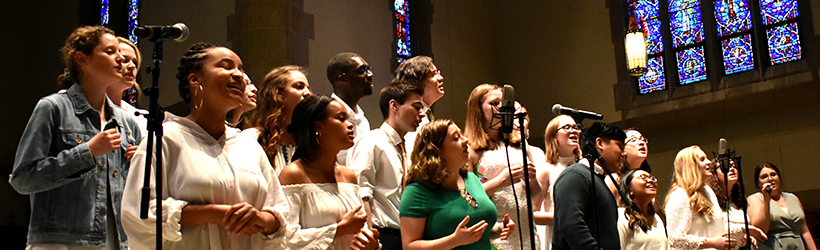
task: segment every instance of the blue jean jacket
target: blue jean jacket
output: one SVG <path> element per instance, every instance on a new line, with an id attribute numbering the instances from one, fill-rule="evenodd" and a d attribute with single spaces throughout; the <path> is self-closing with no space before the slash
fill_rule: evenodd
<path id="1" fill-rule="evenodd" d="M 17 148 L 13 170 L 9 181 L 18 193 L 30 195 L 31 213 L 28 235 L 28 244 L 60 244 L 78 246 L 104 246 L 106 239 L 106 219 L 108 198 L 106 190 L 109 186 L 122 248 L 127 246 L 127 240 L 120 222 L 120 204 L 123 190 L 130 164 L 125 157 L 123 148 L 92 158 L 87 142 L 101 131 L 99 112 L 91 107 L 84 95 L 79 84 L 75 83 L 70 88 L 40 99 L 31 116 Z M 140 144 L 142 135 L 133 117 L 106 98 L 106 113 L 110 122 L 116 121 L 123 147 Z"/>

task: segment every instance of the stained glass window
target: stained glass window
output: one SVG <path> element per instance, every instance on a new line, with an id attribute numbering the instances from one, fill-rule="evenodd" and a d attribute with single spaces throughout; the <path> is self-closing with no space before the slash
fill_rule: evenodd
<path id="1" fill-rule="evenodd" d="M 101 0 L 100 24 L 104 26 L 108 25 L 109 21 L 109 0 Z"/>
<path id="2" fill-rule="evenodd" d="M 666 85 L 664 75 L 663 60 L 661 56 L 653 57 L 648 59 L 647 63 L 647 67 L 648 71 L 642 76 L 638 80 L 640 88 L 640 94 L 645 94 L 657 91 L 666 89 Z"/>
<path id="3" fill-rule="evenodd" d="M 725 36 L 748 30 L 751 28 L 751 17 L 747 2 L 746 0 L 715 0 L 715 12 L 718 36 Z"/>
<path id="4" fill-rule="evenodd" d="M 761 15 L 763 18 L 763 25 L 769 25 L 795 18 L 799 16 L 798 9 L 798 5 L 797 0 L 760 0 Z"/>
<path id="5" fill-rule="evenodd" d="M 754 67 L 753 55 L 751 39 L 751 34 L 748 34 L 731 38 L 722 41 L 722 45 L 724 62 L 725 74 L 730 74 L 753 69 Z"/>
<path id="6" fill-rule="evenodd" d="M 701 5 L 699 0 L 673 0 L 669 2 L 670 26 L 672 34 L 673 46 L 676 48 L 694 44 L 703 41 L 704 37 L 703 25 L 701 17 Z"/>
<path id="7" fill-rule="evenodd" d="M 128 9 L 128 24 L 129 32 L 128 39 L 135 44 L 139 43 L 138 42 L 138 39 L 134 33 L 134 29 L 139 25 L 138 22 L 138 10 L 139 0 L 129 0 Z"/>
<path id="8" fill-rule="evenodd" d="M 680 83 L 682 85 L 688 84 L 706 79 L 706 67 L 703 49 L 702 45 L 676 52 Z"/>
<path id="9" fill-rule="evenodd" d="M 397 53 L 398 63 L 400 64 L 404 61 L 412 56 L 411 50 L 410 37 L 410 22 L 409 17 L 408 4 L 407 0 L 395 0 L 394 5 L 396 24 L 396 37 Z"/>
<path id="10" fill-rule="evenodd" d="M 767 37 L 770 54 L 771 62 L 773 65 L 779 63 L 787 62 L 799 59 L 801 58 L 801 49 L 797 24 L 794 22 L 791 23 L 767 29 Z"/>
<path id="11" fill-rule="evenodd" d="M 636 18 L 644 32 L 644 37 L 646 38 L 647 54 L 655 54 L 663 51 L 663 45 L 660 16 L 659 15 L 658 0 L 639 0 L 634 2 L 634 9 Z"/>

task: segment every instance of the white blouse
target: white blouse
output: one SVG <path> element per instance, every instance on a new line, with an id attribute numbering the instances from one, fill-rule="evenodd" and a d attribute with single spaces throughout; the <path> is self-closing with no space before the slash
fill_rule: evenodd
<path id="1" fill-rule="evenodd" d="M 273 158 L 271 164 L 274 168 L 277 175 L 278 176 L 283 168 L 288 164 L 293 161 L 293 155 L 295 152 L 296 147 L 293 145 L 289 145 L 279 144 L 280 149 L 277 153 Z M 258 144 L 258 139 L 260 132 L 257 128 L 249 128 L 242 131 L 241 134 L 251 136 Z"/>
<path id="2" fill-rule="evenodd" d="M 286 249 L 350 249 L 354 238 L 355 234 L 348 234 L 335 239 L 337 224 L 347 212 L 361 205 L 362 201 L 359 195 L 359 185 L 351 183 L 307 183 L 288 185 L 282 187 L 289 204 L 290 210 L 286 218 L 288 224 L 285 239 Z M 364 209 L 360 209 L 356 214 L 361 215 L 365 214 Z"/>
<path id="3" fill-rule="evenodd" d="M 712 204 L 712 215 L 708 216 L 701 216 L 691 209 L 689 202 L 689 197 L 684 189 L 678 187 L 672 190 L 665 206 L 665 212 L 667 217 L 669 246 L 673 249 L 698 249 L 701 244 L 707 239 L 721 236 L 727 231 L 727 225 L 725 213 L 721 211 L 716 197 L 713 190 L 708 186 L 704 186 L 706 193 Z M 745 241 L 741 240 L 744 234 L 743 225 L 735 223 L 732 217 L 733 222 L 731 228 L 731 232 L 730 237 L 745 245 Z M 739 248 L 742 244 L 737 244 L 735 249 Z"/>
<path id="4" fill-rule="evenodd" d="M 215 139 L 194 122 L 186 118 L 178 117 L 166 112 L 166 120 L 162 142 L 163 172 L 162 199 L 163 243 L 163 249 L 247 249 L 282 248 L 282 239 L 286 226 L 284 222 L 288 207 L 277 177 L 272 170 L 265 154 L 260 146 L 252 138 L 240 135 L 239 130 L 226 126 L 226 131 L 222 137 Z M 256 234 L 249 236 L 230 233 L 217 224 L 212 223 L 182 228 L 179 223 L 183 207 L 189 204 L 226 204 L 231 205 L 246 202 L 263 211 L 271 212 L 282 224 L 279 231 L 271 235 Z M 150 190 L 149 218 L 145 220 L 139 218 L 140 196 L 144 175 L 145 154 L 147 143 L 142 143 L 132 161 L 123 196 L 122 209 L 122 223 L 132 249 L 153 249 L 155 245 L 155 222 L 157 218 L 154 187 L 155 185 L 154 174 L 151 174 Z"/>
<path id="5" fill-rule="evenodd" d="M 656 213 L 654 216 L 654 223 L 645 233 L 641 228 L 631 229 L 629 226 L 629 222 L 624 213 L 625 208 L 619 206 L 618 211 L 618 226 L 621 245 L 621 249 L 628 250 L 637 250 L 641 249 L 654 250 L 665 250 L 669 249 L 665 228 L 662 220 Z"/>

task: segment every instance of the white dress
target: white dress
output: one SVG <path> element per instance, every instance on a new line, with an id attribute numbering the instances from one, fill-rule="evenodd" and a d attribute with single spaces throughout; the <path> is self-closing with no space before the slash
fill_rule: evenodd
<path id="1" fill-rule="evenodd" d="M 547 189 L 547 193 L 544 199 L 540 210 L 544 212 L 554 213 L 554 204 L 553 193 L 554 183 L 563 171 L 565 169 L 576 162 L 576 156 L 558 157 L 557 164 L 553 164 L 547 163 L 546 167 L 550 175 L 549 186 Z M 553 232 L 553 227 L 544 225 L 535 225 L 538 230 L 541 241 L 541 249 L 544 250 L 551 249 Z"/>
<path id="2" fill-rule="evenodd" d="M 512 187 L 510 186 L 505 186 L 500 189 L 490 197 L 497 209 L 499 217 L 497 222 L 502 222 L 505 214 L 509 214 L 510 218 L 516 223 L 515 232 L 511 234 L 507 240 L 502 240 L 498 238 L 491 239 L 493 245 L 500 249 L 521 249 L 520 242 L 520 235 L 518 230 L 519 226 L 523 235 L 523 239 L 524 249 L 529 249 L 530 244 L 529 223 L 530 218 L 527 212 L 528 211 L 524 181 L 520 181 L 513 185 L 518 199 L 518 205 L 521 209 L 517 209 Z M 483 176 L 479 176 L 482 181 L 496 177 L 504 171 L 508 171 L 507 156 L 507 152 L 502 144 L 496 150 L 484 151 L 478 167 L 478 172 Z M 543 151 L 536 147 L 530 145 L 528 155 L 533 156 L 528 162 L 532 162 L 537 168 L 543 168 L 546 163 L 543 156 Z M 522 157 L 522 151 L 513 147 L 509 147 L 509 152 L 510 166 L 520 166 L 523 164 Z M 540 242 L 536 238 L 536 249 L 540 249 Z M 518 211 L 520 211 L 521 222 L 517 220 Z"/>
<path id="3" fill-rule="evenodd" d="M 667 230 L 670 249 L 697 249 L 706 239 L 720 236 L 727 232 L 726 214 L 720 210 L 717 199 L 713 190 L 708 186 L 704 186 L 706 193 L 712 204 L 713 213 L 709 216 L 699 216 L 697 212 L 692 210 L 689 204 L 689 197 L 684 189 L 678 187 L 673 189 L 665 205 L 665 213 L 667 217 Z M 730 237 L 744 244 L 746 243 L 742 239 L 744 232 L 743 225 L 736 223 L 733 217 Z M 741 244 L 737 244 L 735 249 L 739 248 Z"/>
<path id="4" fill-rule="evenodd" d="M 166 112 L 162 150 L 163 163 L 162 204 L 162 215 L 158 217 L 163 221 L 163 249 L 281 249 L 285 226 L 284 222 L 288 207 L 276 174 L 272 170 L 265 154 L 260 146 L 252 138 L 240 135 L 239 130 L 226 126 L 226 131 L 222 137 L 215 139 L 193 121 Z M 183 207 L 189 204 L 232 204 L 247 202 L 259 210 L 270 212 L 281 222 L 280 230 L 272 235 L 255 234 L 250 236 L 230 233 L 217 224 L 212 223 L 182 228 L 179 223 Z M 158 218 L 156 213 L 154 173 L 151 174 L 150 191 L 149 218 L 145 220 L 139 219 L 140 196 L 144 175 L 145 154 L 147 143 L 142 143 L 132 160 L 122 199 L 122 223 L 129 240 L 130 249 L 153 249 L 155 245 L 155 222 Z"/>
<path id="5" fill-rule="evenodd" d="M 285 238 L 286 249 L 350 249 L 355 234 L 346 235 L 334 240 L 338 223 L 348 211 L 354 209 L 362 204 L 357 184 L 347 183 L 306 183 L 289 185 L 282 187 L 289 204 L 290 212 L 287 216 L 287 230 Z M 360 209 L 357 214 L 365 214 L 364 209 Z"/>
<path id="6" fill-rule="evenodd" d="M 621 249 L 626 250 L 665 250 L 669 249 L 665 228 L 662 220 L 656 213 L 654 216 L 654 221 L 652 226 L 645 232 L 640 228 L 633 229 L 629 227 L 628 220 L 624 214 L 625 208 L 619 206 L 618 211 L 618 227 L 621 245 Z"/>
<path id="7" fill-rule="evenodd" d="M 296 146 L 292 145 L 287 145 L 281 144 L 277 146 L 280 146 L 279 150 L 272 160 L 271 165 L 274 169 L 277 175 L 279 175 L 284 167 L 288 164 L 293 161 L 293 155 L 295 152 Z M 258 142 L 258 138 L 260 134 L 259 130 L 255 127 L 246 129 L 241 132 L 244 136 L 245 135 L 251 136 L 254 140 Z"/>

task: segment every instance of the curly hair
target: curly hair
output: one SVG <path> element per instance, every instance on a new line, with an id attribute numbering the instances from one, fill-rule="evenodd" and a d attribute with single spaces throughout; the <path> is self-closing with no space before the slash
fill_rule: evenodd
<path id="1" fill-rule="evenodd" d="M 257 107 L 253 112 L 249 120 L 249 127 L 256 127 L 259 131 L 258 141 L 263 148 L 272 164 L 273 158 L 279 151 L 279 145 L 281 137 L 286 131 L 287 124 L 284 121 L 286 120 L 283 113 L 284 103 L 284 90 L 292 71 L 300 72 L 305 75 L 306 73 L 302 67 L 294 65 L 287 65 L 272 69 L 265 77 L 260 85 L 258 85 L 257 97 Z M 285 166 L 274 166 L 275 170 Z"/>
<path id="2" fill-rule="evenodd" d="M 293 118 L 291 123 L 287 125 L 287 132 L 293 134 L 296 140 L 296 150 L 293 156 L 293 160 L 302 159 L 305 161 L 314 161 L 318 153 L 321 146 L 318 141 L 317 134 L 314 128 L 314 124 L 328 119 L 327 108 L 332 101 L 337 101 L 331 97 L 320 95 L 312 95 L 299 102 L 294 110 Z"/>
<path id="3" fill-rule="evenodd" d="M 65 73 L 62 74 L 57 77 L 57 83 L 60 89 L 66 89 L 70 87 L 78 81 L 79 69 L 76 61 L 75 60 L 75 53 L 80 52 L 86 55 L 92 55 L 94 48 L 100 43 L 100 39 L 103 35 L 108 34 L 115 36 L 114 31 L 102 26 L 84 26 L 78 28 L 70 35 L 61 49 L 63 60 L 70 75 L 68 78 Z"/>
<path id="4" fill-rule="evenodd" d="M 493 91 L 502 89 L 501 87 L 495 84 L 483 83 L 474 88 L 471 93 L 467 103 L 467 116 L 464 134 L 468 139 L 471 147 L 477 151 L 482 150 L 495 150 L 498 146 L 484 129 L 485 122 L 482 105 L 485 101 L 488 94 Z"/>
<path id="5" fill-rule="evenodd" d="M 670 187 L 666 197 L 667 202 L 674 188 L 682 188 L 690 198 L 689 204 L 691 209 L 701 216 L 708 216 L 713 214 L 712 204 L 707 195 L 705 188 L 705 180 L 703 180 L 702 171 L 699 166 L 699 160 L 695 152 L 702 151 L 699 146 L 693 145 L 679 151 L 676 156 L 674 164 L 674 171 Z"/>
<path id="6" fill-rule="evenodd" d="M 557 164 L 558 162 L 559 155 L 558 151 L 559 147 L 557 139 L 557 135 L 559 128 L 561 119 L 566 117 L 572 119 L 569 115 L 558 115 L 551 120 L 548 124 L 545 129 L 545 155 L 546 161 L 552 164 Z M 572 151 L 576 161 L 582 157 L 580 144 Z"/>
<path id="7" fill-rule="evenodd" d="M 447 119 L 437 119 L 421 127 L 417 135 L 411 157 L 413 165 L 406 170 L 403 186 L 405 187 L 411 183 L 416 182 L 421 182 L 429 188 L 439 187 L 448 176 L 445 166 L 443 162 L 441 148 L 447 136 L 449 126 L 455 123 Z M 467 175 L 467 168 L 466 164 L 459 169 L 459 173 L 462 177 Z"/>
<path id="8" fill-rule="evenodd" d="M 745 198 L 741 192 L 740 184 L 739 182 L 735 183 L 732 187 L 732 191 L 730 197 L 728 196 L 725 188 L 726 184 L 725 182 L 719 180 L 719 177 L 723 175 L 721 173 L 720 176 L 717 172 L 718 167 L 711 168 L 712 176 L 707 180 L 707 184 L 712 188 L 717 198 L 719 207 L 724 211 L 728 211 L 727 202 L 731 202 L 734 207 L 739 209 L 745 204 L 744 200 Z"/>
<path id="9" fill-rule="evenodd" d="M 635 173 L 640 169 L 632 170 L 627 172 L 621 177 L 620 184 L 621 188 L 627 196 L 626 199 L 629 202 L 625 209 L 624 214 L 628 221 L 628 225 L 630 229 L 635 230 L 639 228 L 646 232 L 650 229 L 651 226 L 650 219 L 643 215 L 643 213 L 638 205 L 633 200 L 633 195 L 629 193 L 632 191 L 632 187 L 631 183 L 634 178 Z M 652 202 L 649 202 L 647 209 L 650 216 L 655 216 L 655 211 L 654 206 Z"/>
<path id="10" fill-rule="evenodd" d="M 180 97 L 182 97 L 186 104 L 190 104 L 191 99 L 190 86 L 188 78 L 190 74 L 198 72 L 202 69 L 205 60 L 209 55 L 208 51 L 219 46 L 207 43 L 201 42 L 193 45 L 187 50 L 179 60 L 180 64 L 177 68 L 178 72 L 176 76 L 179 83 L 178 86 Z"/>

